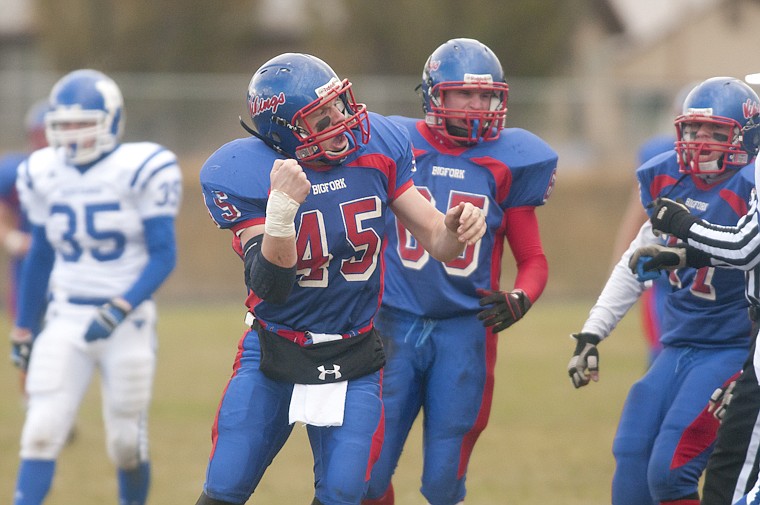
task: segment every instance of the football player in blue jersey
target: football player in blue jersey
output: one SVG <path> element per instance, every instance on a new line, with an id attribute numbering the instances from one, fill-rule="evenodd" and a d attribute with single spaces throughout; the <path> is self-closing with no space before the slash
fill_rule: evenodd
<path id="1" fill-rule="evenodd" d="M 632 386 L 623 409 L 613 444 L 616 467 L 612 484 L 612 505 L 644 504 L 697 505 L 699 480 L 714 447 L 718 423 L 708 410 L 708 403 L 714 390 L 732 381 L 747 356 L 751 340 L 751 324 L 747 315 L 748 301 L 744 295 L 744 281 L 742 272 L 703 265 L 698 268 L 684 267 L 667 273 L 671 288 L 662 307 L 662 350 L 642 379 Z M 716 76 L 699 84 L 685 97 L 682 114 L 675 119 L 676 150 L 653 157 L 637 170 L 642 202 L 651 214 L 653 201 L 665 197 L 687 201 L 697 215 L 718 224 L 729 225 L 745 214 L 754 188 L 754 158 L 757 153 L 757 144 L 744 144 L 741 131 L 750 121 L 760 102 L 755 92 L 741 80 Z M 576 389 L 599 379 L 599 355 L 597 346 L 613 329 L 645 288 L 647 275 L 634 275 L 628 266 L 641 246 L 659 247 L 677 242 L 677 237 L 654 233 L 648 220 L 616 266 L 581 331 L 575 334 L 576 346 L 567 370 Z"/>
<path id="2" fill-rule="evenodd" d="M 10 258 L 10 270 L 7 303 L 12 320 L 15 316 L 17 286 L 21 262 L 29 246 L 29 223 L 21 208 L 16 190 L 17 169 L 20 164 L 31 152 L 46 146 L 44 115 L 48 110 L 47 99 L 36 102 L 31 106 L 27 112 L 24 122 L 28 151 L 24 152 L 12 152 L 0 158 L 0 241 Z"/>
<path id="3" fill-rule="evenodd" d="M 49 99 L 51 110 L 44 116 L 49 147 L 33 152 L 19 167 L 16 190 L 31 223 L 31 245 L 22 268 L 17 315 L 10 339 L 18 357 L 29 360 L 26 387 L 28 405 L 21 438 L 20 463 L 13 505 L 41 505 L 50 490 L 58 457 L 76 417 L 76 413 L 96 370 L 100 372 L 107 452 L 116 467 L 120 504 L 145 505 L 150 479 L 147 420 L 156 361 L 156 307 L 152 296 L 173 270 L 176 260 L 174 222 L 181 199 L 181 174 L 175 155 L 164 147 L 151 142 L 121 143 L 125 114 L 121 92 L 116 83 L 101 72 L 84 68 L 63 76 L 53 87 Z M 35 337 L 32 330 L 45 312 L 43 329 Z"/>
<path id="4" fill-rule="evenodd" d="M 651 364 L 662 348 L 660 341 L 661 329 L 661 308 L 669 287 L 667 276 L 662 276 L 652 282 L 651 287 L 644 292 L 639 299 L 642 328 L 648 349 L 647 366 Z M 642 225 L 648 220 L 648 216 L 640 201 L 640 192 L 637 184 L 630 193 L 627 205 L 620 223 L 613 247 L 612 258 L 612 267 L 618 262 L 620 257 L 637 235 Z M 638 148 L 636 169 L 658 154 L 674 150 L 676 137 L 673 133 L 660 133 L 649 138 Z M 680 88 L 673 101 L 673 117 L 680 115 L 684 99 L 698 82 L 694 82 Z M 672 119 L 670 123 L 672 129 Z"/>
<path id="5" fill-rule="evenodd" d="M 306 424 L 314 459 L 315 505 L 359 505 L 384 434 L 381 379 L 385 355 L 373 323 L 382 293 L 388 210 L 392 209 L 432 257 L 449 262 L 477 245 L 486 228 L 482 210 L 466 200 L 453 205 L 445 214 L 436 209 L 413 185 L 414 157 L 408 135 L 389 120 L 371 112 L 355 100 L 350 81 L 339 78 L 329 65 L 310 54 L 286 53 L 269 60 L 255 72 L 248 87 L 248 107 L 253 125 L 244 127 L 254 136 L 235 140 L 219 148 L 202 166 L 200 179 L 207 209 L 218 227 L 232 231 L 234 247 L 245 264 L 249 329 L 241 336 L 232 376 L 221 400 L 212 432 L 213 447 L 198 505 L 237 505 L 245 503 L 256 489 L 264 473 L 289 436 L 295 422 Z"/>
<path id="6" fill-rule="evenodd" d="M 659 340 L 661 333 L 661 317 L 660 312 L 663 300 L 669 290 L 669 284 L 666 276 L 662 276 L 653 282 L 650 288 L 643 292 L 639 300 L 642 329 L 648 350 L 647 361 L 647 367 L 651 364 L 663 347 Z M 632 189 L 629 200 L 618 228 L 612 255 L 612 264 L 613 268 L 638 233 L 642 225 L 648 218 L 640 200 L 640 192 L 637 186 Z M 675 150 L 675 136 L 662 134 L 651 138 L 641 146 L 638 152 L 636 169 L 651 158 L 661 153 Z"/>
<path id="7" fill-rule="evenodd" d="M 654 230 L 672 235 L 681 240 L 673 247 L 664 247 L 656 244 L 639 248 L 631 258 L 632 269 L 639 268 L 643 271 L 681 269 L 684 265 L 695 267 L 714 266 L 745 271 L 745 296 L 750 301 L 749 317 L 752 322 L 752 347 L 737 380 L 715 391 L 710 400 L 710 408 L 721 421 L 714 450 L 709 458 L 704 479 L 702 505 L 757 505 L 760 501 L 760 483 L 758 479 L 758 434 L 760 430 L 760 387 L 758 383 L 760 360 L 757 344 L 757 336 L 760 322 L 760 241 L 757 190 L 760 185 L 760 158 L 755 158 L 755 187 L 748 211 L 732 226 L 710 223 L 692 211 L 695 202 L 659 198 L 653 206 L 650 219 Z M 760 109 L 747 101 L 746 113 L 753 116 L 740 131 L 741 141 L 745 146 L 760 146 Z M 753 81 L 754 74 L 746 77 L 747 82 Z"/>
<path id="8" fill-rule="evenodd" d="M 554 186 L 558 156 L 543 140 L 521 128 L 505 128 L 508 88 L 499 59 L 487 46 L 474 39 L 458 38 L 447 41 L 434 50 L 423 67 L 421 90 L 425 119 L 391 117 L 410 134 L 418 163 L 413 184 L 442 211 L 467 201 L 484 211 L 488 228 L 481 242 L 468 246 L 458 258 L 444 262 L 433 261 L 400 221 L 389 215 L 385 290 L 376 325 L 382 335 L 388 359 L 383 376 L 386 434 L 379 461 L 374 466 L 365 504 L 386 505 L 395 503 L 391 479 L 415 417 L 424 411 L 422 493 L 431 505 L 453 505 L 464 500 L 467 467 L 474 444 L 488 422 L 493 392 L 497 334 L 520 320 L 541 295 L 547 281 L 548 269 L 539 233 L 535 208 L 544 204 Z M 502 290 L 499 285 L 505 238 L 518 267 L 513 287 Z"/>

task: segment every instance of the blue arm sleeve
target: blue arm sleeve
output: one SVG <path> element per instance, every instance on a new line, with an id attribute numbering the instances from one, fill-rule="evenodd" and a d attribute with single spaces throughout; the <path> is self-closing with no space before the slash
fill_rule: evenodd
<path id="1" fill-rule="evenodd" d="M 132 307 L 136 307 L 141 303 L 152 296 L 173 270 L 176 264 L 176 243 L 174 223 L 174 217 L 158 217 L 144 221 L 145 237 L 149 255 L 149 260 L 139 277 L 123 297 Z"/>
<path id="2" fill-rule="evenodd" d="M 18 293 L 18 302 L 16 326 L 30 329 L 34 336 L 39 332 L 47 302 L 47 293 L 49 277 L 55 258 L 54 250 L 47 240 L 44 227 L 34 225 L 31 230 L 31 245 L 22 263 Z"/>

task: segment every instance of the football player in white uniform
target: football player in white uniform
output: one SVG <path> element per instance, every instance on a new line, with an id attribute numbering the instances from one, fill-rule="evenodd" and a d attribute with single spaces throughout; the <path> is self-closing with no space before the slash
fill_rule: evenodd
<path id="1" fill-rule="evenodd" d="M 13 505 L 35 505 L 43 502 L 50 488 L 57 459 L 95 370 L 101 371 L 101 389 L 108 454 L 116 466 L 120 505 L 142 505 L 146 501 L 150 477 L 147 435 L 147 417 L 156 360 L 156 309 L 152 296 L 173 270 L 176 262 L 175 219 L 181 200 L 181 173 L 174 153 L 152 142 L 120 143 L 124 123 L 123 98 L 115 81 L 95 70 L 77 70 L 58 80 L 50 94 L 51 111 L 45 117 L 48 147 L 34 152 L 19 168 L 16 190 L 33 226 L 31 246 L 21 276 L 18 313 L 11 337 L 15 355 L 28 358 L 27 393 L 30 400 L 21 437 L 20 463 Z M 41 332 L 35 338 L 30 330 L 45 313 Z"/>

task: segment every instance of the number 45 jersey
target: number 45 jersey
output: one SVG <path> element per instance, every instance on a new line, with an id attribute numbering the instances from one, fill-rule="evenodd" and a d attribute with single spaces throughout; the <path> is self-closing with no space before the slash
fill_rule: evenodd
<path id="1" fill-rule="evenodd" d="M 417 169 L 413 176 L 416 188 L 443 213 L 460 203 L 469 201 L 484 212 L 488 231 L 478 243 L 468 246 L 460 257 L 444 264 L 433 259 L 396 220 L 391 214 L 387 248 L 385 252 L 386 272 L 383 304 L 421 316 L 437 318 L 448 318 L 482 311 L 476 289 L 498 289 L 505 235 L 505 211 L 509 208 L 544 205 L 554 186 L 558 156 L 552 148 L 541 139 L 528 131 L 517 128 L 504 129 L 498 139 L 479 143 L 469 147 L 450 147 L 438 142 L 422 120 L 393 116 L 393 120 L 409 131 L 415 153 Z"/>
<path id="2" fill-rule="evenodd" d="M 55 261 L 49 282 L 50 293 L 57 297 L 107 299 L 121 295 L 135 282 L 149 259 L 144 238 L 143 221 L 153 218 L 176 216 L 181 198 L 181 173 L 174 154 L 162 146 L 148 142 L 122 144 L 109 154 L 83 171 L 66 164 L 52 147 L 34 152 L 19 168 L 17 187 L 21 202 L 33 226 L 44 226 L 47 239 L 55 251 Z"/>
<path id="3" fill-rule="evenodd" d="M 295 216 L 298 276 L 286 304 L 276 304 L 258 299 L 252 292 L 246 303 L 263 326 L 274 332 L 305 331 L 354 335 L 370 328 L 380 302 L 382 275 L 382 251 L 387 224 L 386 217 L 388 205 L 412 186 L 413 155 L 409 138 L 403 130 L 383 116 L 370 112 L 371 138 L 340 165 L 325 167 L 301 166 L 311 185 L 311 191 Z M 206 205 L 217 227 L 238 233 L 249 226 L 264 224 L 270 183 L 270 171 L 275 160 L 283 158 L 257 138 L 236 139 L 221 147 L 208 159 L 201 170 L 200 179 Z"/>

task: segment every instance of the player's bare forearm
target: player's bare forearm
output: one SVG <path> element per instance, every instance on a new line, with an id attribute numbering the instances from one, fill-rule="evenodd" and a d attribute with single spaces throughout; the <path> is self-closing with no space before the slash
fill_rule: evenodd
<path id="1" fill-rule="evenodd" d="M 264 233 L 264 225 L 258 225 L 244 229 L 240 235 L 241 243 L 246 244 L 251 239 L 259 235 L 264 234 L 264 238 L 261 245 L 261 254 L 270 262 L 278 266 L 288 268 L 296 264 L 297 256 L 295 244 L 295 236 L 289 237 L 275 237 Z"/>
<path id="2" fill-rule="evenodd" d="M 393 202 L 392 209 L 399 220 L 430 254 L 436 259 L 443 262 L 449 261 L 459 256 L 467 245 L 476 243 L 482 236 L 486 230 L 485 220 L 481 210 L 469 203 L 462 203 L 448 210 L 445 216 L 438 210 L 414 188 L 411 188 Z"/>
<path id="3" fill-rule="evenodd" d="M 265 234 L 262 244 L 261 252 L 267 260 L 278 266 L 288 268 L 294 266 L 297 260 L 297 255 L 295 241 L 295 237 L 287 237 L 283 238 L 270 236 Z"/>
<path id="4" fill-rule="evenodd" d="M 459 256 L 464 250 L 467 244 L 459 240 L 457 232 L 450 230 L 445 224 L 436 230 L 431 243 L 426 249 L 434 258 L 442 262 L 450 261 Z"/>

